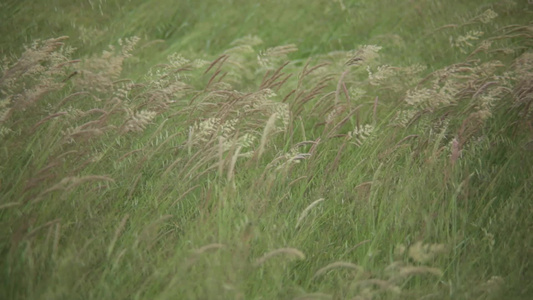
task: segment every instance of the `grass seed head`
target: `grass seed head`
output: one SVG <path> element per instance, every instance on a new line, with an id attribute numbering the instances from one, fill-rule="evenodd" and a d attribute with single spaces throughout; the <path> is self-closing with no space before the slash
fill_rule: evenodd
<path id="1" fill-rule="evenodd" d="M 295 248 L 280 248 L 267 253 L 258 259 L 256 260 L 255 265 L 258 266 L 264 264 L 265 262 L 273 257 L 283 254 L 294 257 L 301 260 L 305 259 L 305 254 L 299 250 Z"/>

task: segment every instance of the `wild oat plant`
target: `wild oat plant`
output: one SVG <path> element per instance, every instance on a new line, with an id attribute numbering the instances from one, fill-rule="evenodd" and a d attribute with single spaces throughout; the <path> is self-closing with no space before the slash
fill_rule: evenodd
<path id="1" fill-rule="evenodd" d="M 33 41 L 17 59 L 4 59 L 0 79 L 0 253 L 0 294 L 2 299 L 524 299 L 531 295 L 532 208 L 533 57 L 531 24 L 492 26 L 499 13 L 490 9 L 459 24 L 451 24 L 434 29 L 433 38 L 448 44 L 457 62 L 435 70 L 418 63 L 401 66 L 386 63 L 379 55 L 387 45 L 361 45 L 350 51 L 339 51 L 291 60 L 298 49 L 294 43 L 268 48 L 258 36 L 247 36 L 234 41 L 225 52 L 209 59 L 174 53 L 136 80 L 126 78 L 125 70 L 142 42 L 138 37 L 123 38 L 98 55 L 72 59 L 77 50 L 69 46 L 67 37 Z M 336 1 L 345 9 L 348 1 Z"/>

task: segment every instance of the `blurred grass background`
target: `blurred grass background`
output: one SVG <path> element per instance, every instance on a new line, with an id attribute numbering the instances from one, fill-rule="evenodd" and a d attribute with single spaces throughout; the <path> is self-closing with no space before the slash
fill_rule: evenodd
<path id="1" fill-rule="evenodd" d="M 2 21 L 0 49 L 5 55 L 19 53 L 24 45 L 35 39 L 45 39 L 62 35 L 71 37 L 70 43 L 79 49 L 80 56 L 97 52 L 121 38 L 134 35 L 141 37 L 145 43 L 158 40 L 164 42 L 144 53 L 139 71 L 164 59 L 167 54 L 177 51 L 185 55 L 201 53 L 207 55 L 214 55 L 229 47 L 232 41 L 248 35 L 258 35 L 264 42 L 265 48 L 292 43 L 298 45 L 300 50 L 297 55 L 303 58 L 332 51 L 349 50 L 360 44 L 377 44 L 388 41 L 383 52 L 391 63 L 408 62 L 419 62 L 440 67 L 455 59 L 453 51 L 438 42 L 432 31 L 441 26 L 458 23 L 476 15 L 493 6 L 508 8 L 498 21 L 504 24 L 523 9 L 523 5 L 514 5 L 509 1 L 456 1 L 438 2 L 425 0 L 387 1 L 346 0 L 342 1 L 322 0 L 309 1 L 297 0 L 288 2 L 272 0 L 263 1 L 229 0 L 181 1 L 158 0 L 148 1 L 78 0 L 70 1 L 52 0 L 45 4 L 28 1 L 3 1 L 1 13 Z"/>

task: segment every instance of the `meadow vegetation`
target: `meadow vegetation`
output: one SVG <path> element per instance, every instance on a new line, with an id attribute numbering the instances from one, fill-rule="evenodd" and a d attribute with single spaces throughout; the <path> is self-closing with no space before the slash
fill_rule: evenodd
<path id="1" fill-rule="evenodd" d="M 533 5 L 520 1 L 399 1 L 339 0 L 247 1 L 241 0 L 173 1 L 165 0 L 69 1 L 58 0 L 39 4 L 28 1 L 7 1 L 0 4 L 2 60 L 0 82 L 0 299 L 528 299 L 532 296 L 533 214 Z"/>

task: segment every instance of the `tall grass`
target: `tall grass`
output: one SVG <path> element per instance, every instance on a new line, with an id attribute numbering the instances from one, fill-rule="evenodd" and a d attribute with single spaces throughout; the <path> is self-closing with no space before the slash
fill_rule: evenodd
<path id="1" fill-rule="evenodd" d="M 506 1 L 483 5 L 450 7 L 443 2 L 412 1 L 406 16 L 417 15 L 427 26 L 422 30 L 407 16 L 398 24 L 381 24 L 365 37 L 345 38 L 347 27 L 335 20 L 313 33 L 307 26 L 302 33 L 336 42 L 301 40 L 265 21 L 269 30 L 260 31 L 261 19 L 254 14 L 279 15 L 280 24 L 313 24 L 313 16 L 351 16 L 349 26 L 375 25 L 370 18 L 356 19 L 362 12 L 377 11 L 374 3 L 347 1 L 317 1 L 304 7 L 309 16 L 296 9 L 301 2 L 291 2 L 285 10 L 276 3 L 260 5 L 234 1 L 250 31 L 230 24 L 213 37 L 213 25 L 235 17 L 229 6 L 217 2 L 221 17 L 201 15 L 205 4 L 182 3 L 195 26 L 184 39 L 193 42 L 187 47 L 177 42 L 157 51 L 157 37 L 172 43 L 182 28 L 158 22 L 163 36 L 154 35 L 151 15 L 162 10 L 132 11 L 125 30 L 114 24 L 139 2 L 88 1 L 94 14 L 110 28 L 90 41 L 68 36 L 33 40 L 21 49 L 23 38 L 14 34 L 2 39 L 11 43 L 5 50 L 21 53 L 4 58 L 0 80 L 0 273 L 0 297 L 10 299 L 398 299 L 526 299 L 533 294 L 531 264 L 532 127 L 533 33 L 526 4 Z M 29 8 L 6 3 L 16 19 Z M 118 7 L 116 21 L 105 19 L 112 4 Z M 153 40 L 114 35 L 136 32 Z M 64 23 L 51 14 L 47 27 Z M 457 11 L 450 21 L 439 13 Z M 93 50 L 114 37 L 111 46 Z M 151 53 L 151 67 L 141 60 Z M 211 46 L 198 46 L 203 37 Z M 44 22 L 39 14 L 34 22 Z M 93 24 L 81 18 L 80 24 Z"/>

